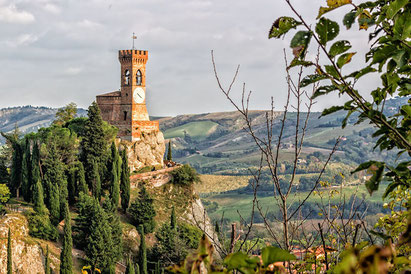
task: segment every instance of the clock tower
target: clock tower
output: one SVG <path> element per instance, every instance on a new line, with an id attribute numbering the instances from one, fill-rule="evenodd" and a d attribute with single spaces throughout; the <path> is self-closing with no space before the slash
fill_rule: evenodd
<path id="1" fill-rule="evenodd" d="M 159 126 L 158 121 L 150 121 L 146 106 L 146 65 L 148 58 L 148 52 L 144 50 L 120 50 L 118 56 L 121 67 L 120 72 L 121 90 L 97 96 L 97 103 L 99 106 L 104 120 L 119 128 L 118 136 L 123 139 L 135 141 L 140 139 L 142 133 L 146 132 L 159 131 Z"/>

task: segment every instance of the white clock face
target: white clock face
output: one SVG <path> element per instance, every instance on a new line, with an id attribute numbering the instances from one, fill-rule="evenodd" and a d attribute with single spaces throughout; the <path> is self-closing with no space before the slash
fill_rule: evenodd
<path id="1" fill-rule="evenodd" d="M 145 96 L 145 92 L 143 88 L 139 87 L 135 88 L 135 89 L 133 93 L 133 98 L 135 102 L 135 103 L 140 104 L 144 102 Z"/>

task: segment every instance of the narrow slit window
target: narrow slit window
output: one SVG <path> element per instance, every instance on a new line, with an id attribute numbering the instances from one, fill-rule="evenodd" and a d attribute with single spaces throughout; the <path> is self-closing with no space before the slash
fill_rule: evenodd
<path id="1" fill-rule="evenodd" d="M 126 71 L 125 69 L 124 78 L 124 83 L 125 85 L 129 85 L 130 81 L 130 73 L 128 69 Z"/>
<path id="2" fill-rule="evenodd" d="M 136 74 L 136 85 L 142 85 L 142 74 L 140 70 L 138 70 Z"/>
<path id="3" fill-rule="evenodd" d="M 128 120 L 127 119 L 127 111 L 124 111 L 124 121 Z"/>

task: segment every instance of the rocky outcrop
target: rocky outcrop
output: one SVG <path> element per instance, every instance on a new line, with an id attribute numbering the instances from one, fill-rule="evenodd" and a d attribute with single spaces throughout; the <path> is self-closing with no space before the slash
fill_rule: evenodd
<path id="1" fill-rule="evenodd" d="M 145 166 L 163 166 L 163 158 L 165 150 L 165 142 L 163 134 L 159 131 L 160 132 L 142 133 L 139 141 L 132 142 L 124 140 L 117 139 L 117 143 L 122 147 L 126 148 L 129 161 L 130 171 L 132 172 L 141 168 Z"/>
<path id="2" fill-rule="evenodd" d="M 7 214 L 0 219 L 0 273 L 6 273 L 7 265 L 7 247 L 8 229 L 10 226 L 11 232 L 13 273 L 44 273 L 44 262 L 45 260 L 42 247 L 39 243 L 28 235 L 29 231 L 27 219 L 23 215 L 15 213 L 17 214 Z"/>

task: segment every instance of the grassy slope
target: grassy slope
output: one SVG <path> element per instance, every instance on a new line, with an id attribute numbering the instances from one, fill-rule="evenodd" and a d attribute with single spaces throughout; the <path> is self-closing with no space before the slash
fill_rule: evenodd
<path id="1" fill-rule="evenodd" d="M 199 140 L 206 138 L 208 135 L 214 131 L 218 124 L 214 122 L 210 121 L 200 121 L 196 122 L 190 122 L 186 124 L 168 129 L 164 131 L 165 138 L 169 139 L 172 138 L 180 137 L 184 137 L 184 131 L 185 131 L 193 138 Z"/>
<path id="2" fill-rule="evenodd" d="M 229 193 L 227 194 L 218 194 L 207 197 L 207 200 L 216 202 L 219 206 L 219 208 L 209 216 L 213 218 L 219 219 L 224 214 L 225 218 L 233 220 L 240 220 L 237 211 L 241 213 L 244 219 L 250 216 L 252 205 L 253 196 L 248 194 Z M 366 200 L 368 201 L 377 202 L 382 202 L 382 195 L 385 187 L 381 186 L 379 190 L 370 197 L 364 185 L 358 186 L 346 186 L 342 189 L 348 200 L 351 195 L 356 194 L 360 199 L 364 193 Z M 276 200 L 271 196 L 269 197 L 263 197 L 259 198 L 259 202 L 264 212 L 267 210 L 270 211 L 277 212 L 278 210 Z M 297 202 L 306 196 L 307 192 L 301 192 L 296 194 L 298 195 L 291 196 L 293 201 Z M 314 202 L 320 202 L 320 196 L 314 195 L 308 200 Z M 333 201 L 337 202 L 339 198 L 336 196 Z"/>

